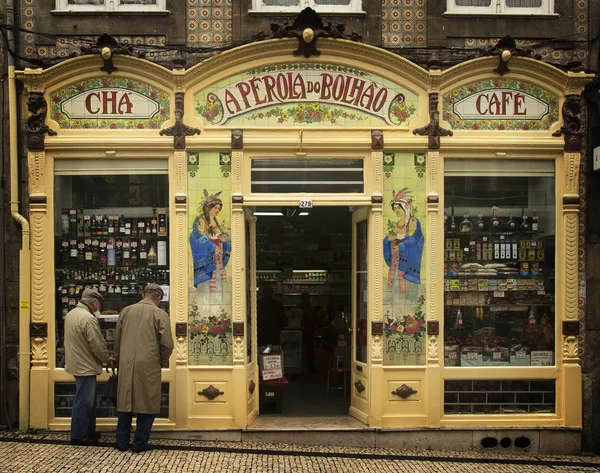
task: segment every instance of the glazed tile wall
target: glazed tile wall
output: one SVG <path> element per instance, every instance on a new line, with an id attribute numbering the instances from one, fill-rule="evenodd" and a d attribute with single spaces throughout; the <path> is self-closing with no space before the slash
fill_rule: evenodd
<path id="1" fill-rule="evenodd" d="M 383 47 L 424 47 L 427 45 L 426 22 L 426 4 L 425 0 L 382 0 L 382 43 Z"/>
<path id="2" fill-rule="evenodd" d="M 187 42 L 188 46 L 193 46 L 212 47 L 230 43 L 232 38 L 232 0 L 187 0 Z"/>

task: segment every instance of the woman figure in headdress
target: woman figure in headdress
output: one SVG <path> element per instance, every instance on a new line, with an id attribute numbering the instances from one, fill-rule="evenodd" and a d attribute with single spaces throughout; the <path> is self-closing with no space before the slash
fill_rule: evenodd
<path id="1" fill-rule="evenodd" d="M 390 203 L 393 211 L 399 219 L 395 226 L 384 239 L 384 259 L 389 267 L 388 276 L 388 288 L 392 289 L 397 275 L 399 288 L 400 295 L 406 293 L 406 280 L 410 281 L 416 284 L 420 284 L 420 276 L 421 264 L 424 242 L 424 237 L 419 220 L 413 216 L 411 211 L 412 197 L 407 187 L 398 191 L 392 191 L 392 199 Z"/>
<path id="2" fill-rule="evenodd" d="M 194 286 L 198 288 L 201 283 L 210 281 L 210 293 L 217 293 L 217 278 L 223 283 L 227 281 L 227 276 L 225 268 L 229 260 L 231 251 L 231 244 L 230 237 L 221 226 L 217 218 L 224 205 L 219 197 L 221 191 L 211 195 L 204 188 L 204 197 L 199 207 L 199 215 L 195 220 L 190 238 L 190 242 L 194 264 Z"/>

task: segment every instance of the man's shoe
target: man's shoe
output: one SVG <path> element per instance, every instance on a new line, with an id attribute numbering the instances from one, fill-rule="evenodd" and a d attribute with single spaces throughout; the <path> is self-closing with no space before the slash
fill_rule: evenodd
<path id="1" fill-rule="evenodd" d="M 97 431 L 96 430 L 93 434 L 88 437 L 90 439 L 95 440 L 99 440 L 102 436 L 101 432 Z"/>
<path id="2" fill-rule="evenodd" d="M 124 452 L 128 450 L 128 446 L 121 446 L 115 443 L 114 448 L 122 452 Z"/>
<path id="3" fill-rule="evenodd" d="M 148 444 L 147 445 L 139 449 L 133 449 L 132 447 L 132 452 L 135 453 L 140 453 L 153 450 L 156 447 L 152 446 L 154 445 Z"/>
<path id="4" fill-rule="evenodd" d="M 97 439 L 71 439 L 70 443 L 71 445 L 84 446 L 97 446 L 99 443 Z"/>

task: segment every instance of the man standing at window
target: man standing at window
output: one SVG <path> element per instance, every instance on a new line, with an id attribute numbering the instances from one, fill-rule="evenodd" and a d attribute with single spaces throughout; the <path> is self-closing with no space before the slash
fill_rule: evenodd
<path id="1" fill-rule="evenodd" d="M 159 285 L 152 283 L 146 287 L 141 301 L 125 308 L 121 311 L 116 325 L 115 350 L 118 361 L 118 388 L 117 401 L 118 421 L 115 448 L 125 452 L 129 444 L 133 412 L 137 414 L 137 425 L 131 449 L 137 453 L 152 449 L 148 442 L 154 420 L 160 410 L 161 388 L 161 367 L 166 367 L 174 346 L 168 314 L 158 307 L 164 294 Z"/>
<path id="2" fill-rule="evenodd" d="M 101 434 L 96 431 L 96 376 L 102 373 L 102 365 L 109 362 L 109 356 L 96 315 L 100 308 L 103 297 L 100 293 L 93 289 L 85 289 L 78 305 L 65 316 L 65 349 L 66 371 L 73 375 L 76 381 L 76 393 L 73 405 L 71 425 L 71 445 L 97 445 Z"/>

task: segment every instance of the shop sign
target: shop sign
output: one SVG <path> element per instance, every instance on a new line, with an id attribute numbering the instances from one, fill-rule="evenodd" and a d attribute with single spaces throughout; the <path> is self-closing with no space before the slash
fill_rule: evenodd
<path id="1" fill-rule="evenodd" d="M 493 89 L 468 96 L 461 100 L 454 103 L 454 111 L 461 119 L 472 119 L 476 120 L 485 118 L 490 119 L 523 119 L 538 120 L 548 113 L 549 106 L 537 98 L 524 92 L 507 89 Z"/>
<path id="2" fill-rule="evenodd" d="M 80 81 L 55 91 L 50 96 L 51 118 L 58 122 L 61 128 L 105 128 L 114 129 L 118 128 L 155 129 L 170 118 L 170 95 L 143 82 L 118 77 L 108 78 L 101 77 Z"/>
<path id="3" fill-rule="evenodd" d="M 537 85 L 513 79 L 492 79 L 480 81 L 466 85 L 447 93 L 443 97 L 443 119 L 455 129 L 486 130 L 548 130 L 559 120 L 559 97 Z"/>
<path id="4" fill-rule="evenodd" d="M 398 125 L 407 124 L 415 115 L 417 107 L 417 96 L 385 79 L 355 68 L 330 64 L 294 63 L 251 70 L 240 76 L 229 78 L 201 92 L 195 97 L 196 111 L 202 119 L 214 125 L 232 124 L 233 119 L 239 118 L 243 124 L 274 124 L 283 125 L 306 124 L 329 125 L 364 125 L 377 124 Z"/>

